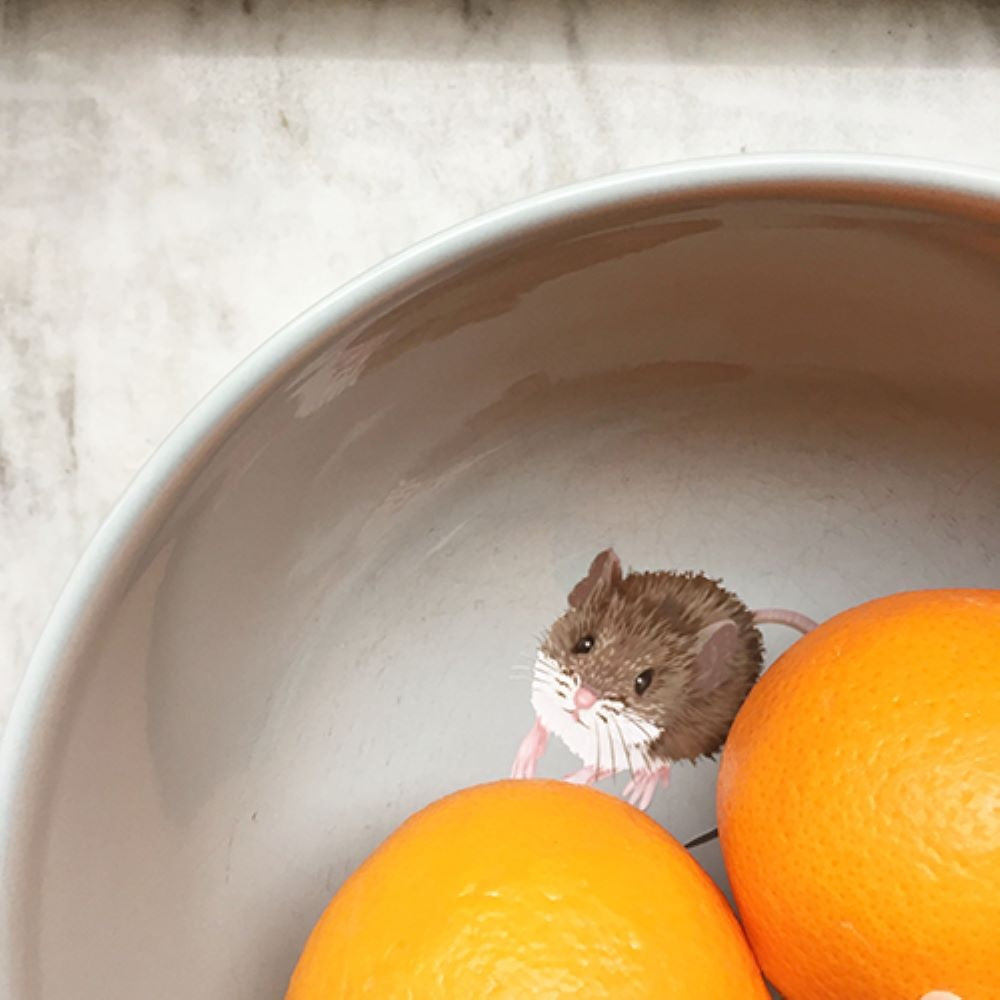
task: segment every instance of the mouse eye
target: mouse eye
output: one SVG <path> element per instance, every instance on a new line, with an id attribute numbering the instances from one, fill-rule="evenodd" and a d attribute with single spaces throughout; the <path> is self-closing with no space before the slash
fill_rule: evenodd
<path id="1" fill-rule="evenodd" d="M 595 640 L 592 636 L 588 635 L 579 639 L 573 647 L 572 652 L 579 655 L 588 654 L 593 648 L 595 644 Z"/>
<path id="2" fill-rule="evenodd" d="M 649 687 L 653 679 L 654 673 L 652 669 L 646 669 L 636 676 L 634 687 L 637 695 L 642 695 Z"/>

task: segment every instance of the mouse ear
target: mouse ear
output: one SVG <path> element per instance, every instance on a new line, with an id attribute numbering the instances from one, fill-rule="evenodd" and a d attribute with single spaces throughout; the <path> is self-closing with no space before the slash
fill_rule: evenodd
<path id="1" fill-rule="evenodd" d="M 699 631 L 696 638 L 696 652 L 694 676 L 696 685 L 703 691 L 713 690 L 729 676 L 729 665 L 732 657 L 739 649 L 739 631 L 737 625 L 730 618 L 706 626 Z"/>
<path id="2" fill-rule="evenodd" d="M 568 597 L 569 606 L 578 610 L 588 600 L 597 589 L 603 586 L 614 586 L 622 580 L 622 570 L 620 560 L 613 550 L 609 548 L 599 553 L 592 562 L 587 576 L 574 587 Z"/>

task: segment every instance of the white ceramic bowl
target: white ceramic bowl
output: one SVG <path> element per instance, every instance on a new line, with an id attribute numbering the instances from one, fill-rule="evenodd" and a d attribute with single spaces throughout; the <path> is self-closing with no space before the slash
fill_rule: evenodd
<path id="1" fill-rule="evenodd" d="M 785 604 L 817 617 L 893 589 L 943 585 L 997 586 L 1000 515 L 1000 182 L 965 169 L 885 160 L 794 157 L 690 164 L 600 180 L 517 205 L 434 239 L 376 269 L 291 323 L 225 381 L 151 459 L 96 538 L 47 625 L 11 720 L 0 766 L 0 996 L 14 1000 L 192 1000 L 279 997 L 306 933 L 342 877 L 409 812 L 453 788 L 502 776 L 531 717 L 526 682 L 511 677 L 596 550 L 611 542 L 633 566 L 701 568 L 722 576 L 752 604 Z M 681 767 L 653 814 L 682 838 L 711 826 L 714 769 Z M 773 628 L 767 635 L 772 656 L 790 640 Z M 571 761 L 551 752 L 544 769 L 554 775 Z M 711 847 L 705 864 L 722 876 Z"/>

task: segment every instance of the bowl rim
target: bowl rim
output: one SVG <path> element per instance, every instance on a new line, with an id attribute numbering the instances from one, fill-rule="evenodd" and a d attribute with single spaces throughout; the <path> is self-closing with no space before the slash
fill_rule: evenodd
<path id="1" fill-rule="evenodd" d="M 97 632 L 113 584 L 225 437 L 288 375 L 365 318 L 429 286 L 444 273 L 557 224 L 645 200 L 682 199 L 708 195 L 737 198 L 760 193 L 805 199 L 843 194 L 862 202 L 926 205 L 943 214 L 1000 217 L 1000 172 L 934 160 L 891 156 L 790 153 L 691 160 L 617 173 L 568 185 L 521 200 L 443 230 L 361 273 L 280 328 L 240 363 L 197 403 L 139 469 L 86 547 L 46 621 L 15 696 L 0 747 L 0 995 L 25 1000 L 32 981 L 32 922 L 26 919 L 31 899 L 32 854 L 40 852 L 45 839 L 40 830 L 62 716 L 71 709 L 72 680 L 81 667 L 75 656 Z"/>

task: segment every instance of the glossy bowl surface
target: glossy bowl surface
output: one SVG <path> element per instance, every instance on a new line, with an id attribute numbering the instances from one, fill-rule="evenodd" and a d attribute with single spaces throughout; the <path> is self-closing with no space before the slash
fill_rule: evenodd
<path id="1" fill-rule="evenodd" d="M 594 553 L 611 542 L 634 567 L 703 569 L 722 577 L 752 605 L 787 605 L 818 618 L 890 590 L 928 586 L 997 586 L 1000 526 L 1000 182 L 963 168 L 891 160 L 788 157 L 686 164 L 595 181 L 514 206 L 428 241 L 360 278 L 289 325 L 228 378 L 157 452 L 105 524 L 65 591 L 37 649 L 7 733 L 0 765 L 0 996 L 17 1000 L 194 1000 L 279 997 L 308 929 L 343 876 L 408 813 L 455 787 L 503 776 L 531 717 L 526 680 L 512 677 Z M 681 767 L 653 814 L 683 839 L 713 824 L 713 766 Z M 544 773 L 559 774 L 572 760 L 550 751 Z M 792 637 L 767 630 L 772 657 Z M 703 861 L 721 879 L 718 856 L 706 847 Z"/>

